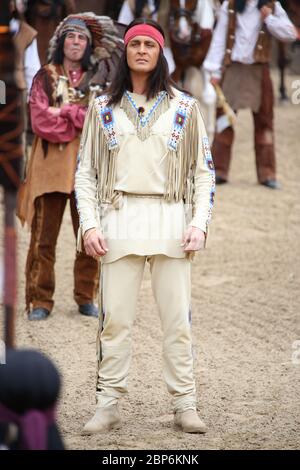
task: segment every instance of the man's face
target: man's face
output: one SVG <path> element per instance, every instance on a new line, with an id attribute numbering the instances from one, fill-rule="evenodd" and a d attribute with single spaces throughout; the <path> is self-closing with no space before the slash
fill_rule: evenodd
<path id="1" fill-rule="evenodd" d="M 147 36 L 137 36 L 128 42 L 126 53 L 127 51 L 127 61 L 129 69 L 134 72 L 149 73 L 154 70 L 157 64 L 160 51 L 160 47 L 158 43 L 153 39 Z"/>
<path id="2" fill-rule="evenodd" d="M 71 61 L 77 62 L 81 60 L 84 54 L 88 41 L 87 36 L 81 33 L 75 32 L 68 32 L 65 39 L 64 44 L 64 53 L 65 57 Z"/>

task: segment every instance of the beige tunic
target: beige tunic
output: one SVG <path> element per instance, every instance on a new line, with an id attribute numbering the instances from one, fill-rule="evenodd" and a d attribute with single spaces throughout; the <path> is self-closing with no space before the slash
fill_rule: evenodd
<path id="1" fill-rule="evenodd" d="M 145 255 L 162 254 L 176 258 L 182 258 L 186 256 L 181 245 L 184 232 L 188 223 L 206 232 L 210 208 L 210 200 L 213 182 L 211 172 L 205 162 L 202 139 L 206 134 L 201 114 L 197 111 L 198 134 L 200 138 L 199 152 L 195 177 L 195 201 L 192 221 L 189 209 L 185 205 L 183 200 L 170 202 L 163 198 L 166 186 L 168 162 L 168 142 L 181 94 L 176 91 L 176 97 L 172 99 L 169 109 L 160 115 L 151 128 L 150 136 L 144 140 L 140 140 L 135 126 L 120 106 L 114 107 L 113 111 L 116 131 L 119 143 L 119 151 L 116 158 L 116 177 L 114 187 L 118 204 L 96 203 L 96 170 L 92 168 L 90 151 L 86 150 L 91 148 L 88 141 L 83 149 L 84 157 L 78 167 L 75 179 L 75 186 L 82 233 L 93 227 L 101 227 L 108 244 L 109 251 L 102 259 L 103 263 L 112 262 L 128 254 Z M 137 107 L 143 107 L 145 116 L 156 100 L 147 101 L 144 96 L 130 93 Z M 94 119 L 98 119 L 95 112 Z M 87 139 L 93 139 L 91 135 Z"/>

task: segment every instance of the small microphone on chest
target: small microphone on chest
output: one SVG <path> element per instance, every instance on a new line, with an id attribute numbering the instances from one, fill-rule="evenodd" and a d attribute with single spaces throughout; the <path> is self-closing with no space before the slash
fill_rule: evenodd
<path id="1" fill-rule="evenodd" d="M 138 113 L 140 116 L 144 114 L 145 110 L 143 107 L 138 107 Z"/>

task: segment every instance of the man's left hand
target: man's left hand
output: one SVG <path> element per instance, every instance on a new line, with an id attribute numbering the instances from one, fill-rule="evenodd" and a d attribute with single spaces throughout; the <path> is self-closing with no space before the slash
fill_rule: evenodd
<path id="1" fill-rule="evenodd" d="M 186 231 L 183 238 L 181 247 L 182 246 L 184 250 L 184 252 L 197 251 L 204 248 L 205 242 L 205 233 L 200 229 L 196 227 L 190 226 Z"/>
<path id="2" fill-rule="evenodd" d="M 260 9 L 261 15 L 263 20 L 265 20 L 265 18 L 271 14 L 272 14 L 272 9 L 265 5 L 266 6 L 264 6 Z"/>

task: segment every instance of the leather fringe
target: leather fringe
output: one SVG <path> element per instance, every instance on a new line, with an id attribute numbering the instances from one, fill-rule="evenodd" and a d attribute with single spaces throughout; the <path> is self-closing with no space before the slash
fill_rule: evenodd
<path id="1" fill-rule="evenodd" d="M 169 149 L 167 157 L 169 161 L 168 164 L 168 169 L 167 184 L 165 194 L 165 199 L 169 201 L 175 200 L 177 202 L 183 199 L 186 204 L 192 204 L 193 188 L 193 178 L 196 166 L 196 161 L 198 154 L 198 143 L 199 141 L 196 110 L 197 103 L 195 102 L 190 111 L 184 131 L 181 135 L 176 151 Z"/>

